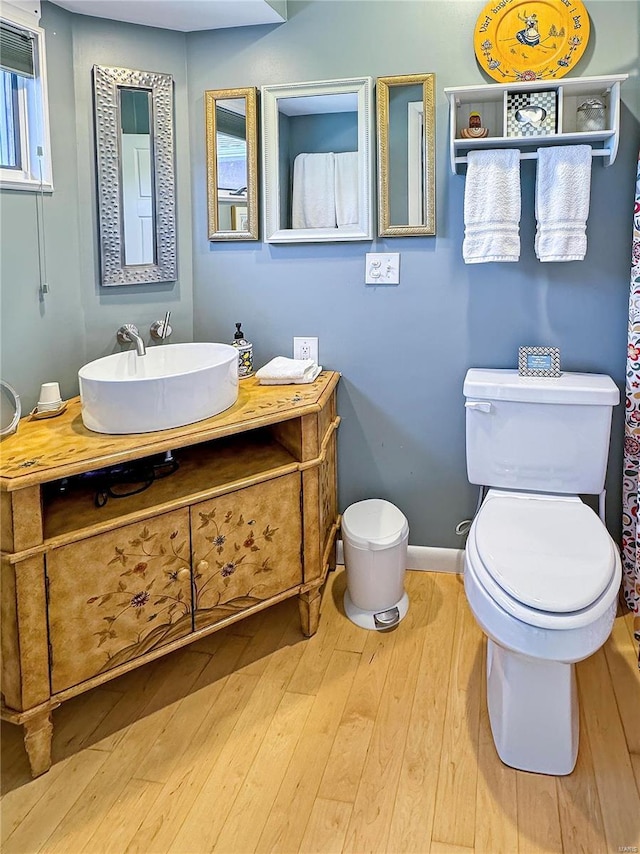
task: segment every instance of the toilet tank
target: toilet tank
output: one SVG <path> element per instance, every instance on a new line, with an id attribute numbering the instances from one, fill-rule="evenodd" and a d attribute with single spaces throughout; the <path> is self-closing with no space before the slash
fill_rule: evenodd
<path id="1" fill-rule="evenodd" d="M 466 415 L 466 449 L 468 478 L 471 483 L 496 487 L 547 492 L 598 494 L 604 489 L 610 436 L 612 409 L 619 401 L 619 391 L 612 379 L 605 375 L 565 372 L 558 378 L 535 378 L 519 376 L 517 370 L 475 369 L 467 371 L 464 383 Z"/>

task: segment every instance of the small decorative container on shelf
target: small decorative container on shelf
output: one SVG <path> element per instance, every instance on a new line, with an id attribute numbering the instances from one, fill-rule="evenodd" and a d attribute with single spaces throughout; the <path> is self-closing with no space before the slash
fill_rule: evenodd
<path id="1" fill-rule="evenodd" d="M 476 111 L 470 112 L 469 123 L 469 127 L 461 129 L 460 134 L 461 138 L 468 139 L 486 138 L 489 134 L 489 129 L 482 126 L 482 120 L 480 114 Z"/>
<path id="2" fill-rule="evenodd" d="M 606 107 L 603 101 L 596 98 L 586 100 L 577 107 L 576 114 L 576 128 L 578 132 L 592 132 L 606 129 Z"/>
<path id="3" fill-rule="evenodd" d="M 557 93 L 554 89 L 545 91 L 527 92 L 508 92 L 506 98 L 506 108 L 505 125 L 507 137 L 529 137 L 542 136 L 556 133 L 557 127 Z"/>

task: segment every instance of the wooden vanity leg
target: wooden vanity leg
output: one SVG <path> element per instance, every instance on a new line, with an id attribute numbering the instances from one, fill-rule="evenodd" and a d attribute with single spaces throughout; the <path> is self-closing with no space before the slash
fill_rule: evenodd
<path id="1" fill-rule="evenodd" d="M 37 777 L 48 771 L 51 766 L 51 753 L 53 726 L 51 712 L 44 712 L 24 722 L 24 742 L 30 764 L 32 777 Z"/>
<path id="2" fill-rule="evenodd" d="M 335 539 L 333 545 L 329 553 L 328 564 L 328 572 L 335 571 L 337 565 L 337 551 Z"/>
<path id="3" fill-rule="evenodd" d="M 321 588 L 319 587 L 304 593 L 299 594 L 299 608 L 302 633 L 307 637 L 311 637 L 317 632 L 319 621 L 321 598 Z"/>

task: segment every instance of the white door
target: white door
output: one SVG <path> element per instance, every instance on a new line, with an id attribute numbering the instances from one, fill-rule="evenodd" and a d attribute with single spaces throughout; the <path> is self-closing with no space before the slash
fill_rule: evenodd
<path id="1" fill-rule="evenodd" d="M 129 265 L 154 264 L 153 191 L 153 182 L 151 168 L 151 146 L 149 134 L 122 134 L 122 183 L 123 191 L 124 249 L 124 264 Z"/>

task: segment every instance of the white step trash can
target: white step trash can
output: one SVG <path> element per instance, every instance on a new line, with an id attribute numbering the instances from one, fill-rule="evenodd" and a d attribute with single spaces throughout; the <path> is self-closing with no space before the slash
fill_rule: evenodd
<path id="1" fill-rule="evenodd" d="M 404 588 L 409 531 L 408 520 L 394 504 L 382 499 L 368 499 L 349 505 L 342 517 L 342 534 L 347 583 L 344 599 L 344 606 L 347 617 L 358 626 L 368 629 L 383 630 L 395 626 L 407 613 L 409 601 Z"/>

